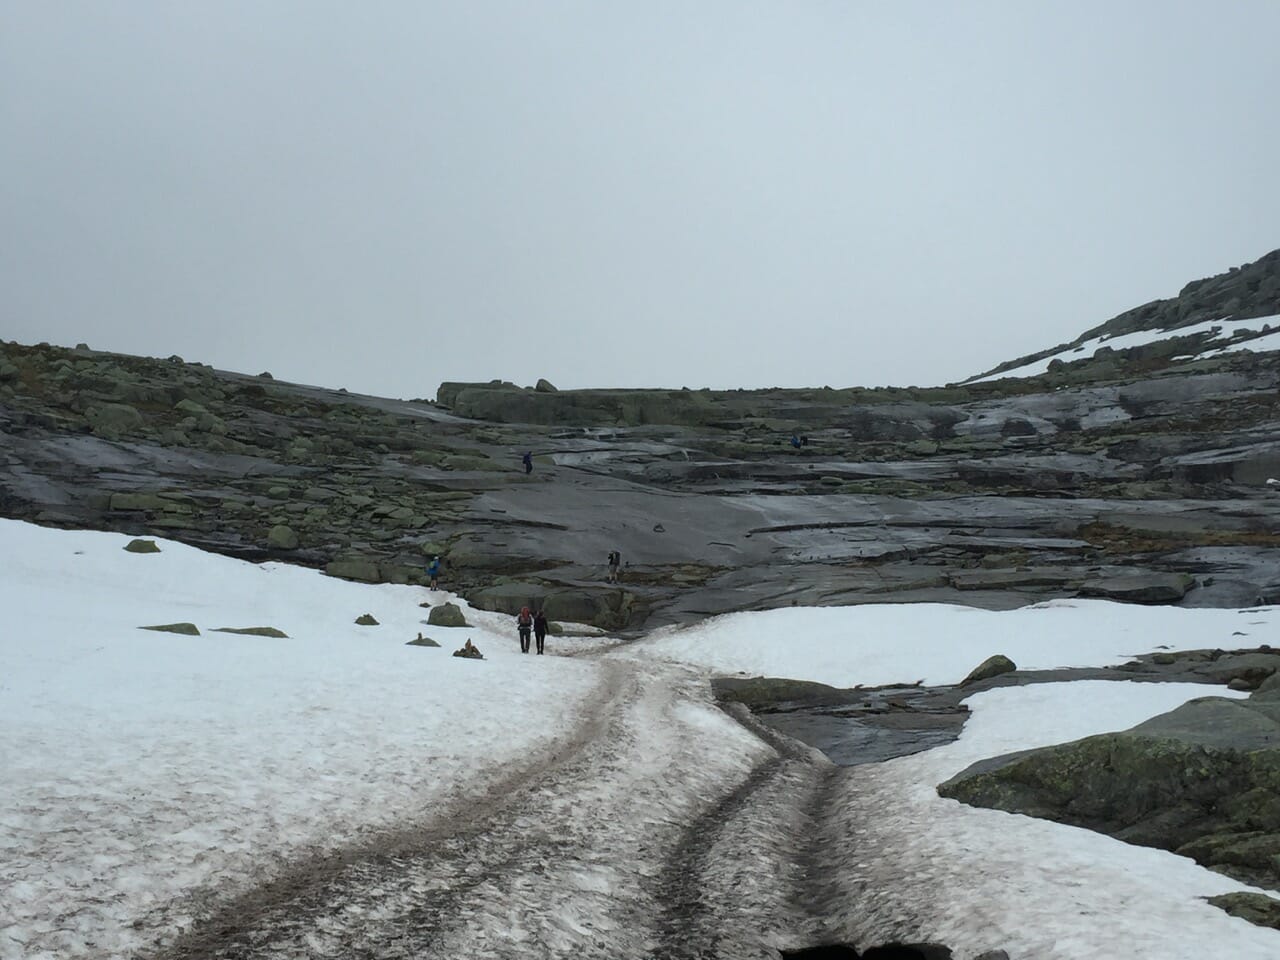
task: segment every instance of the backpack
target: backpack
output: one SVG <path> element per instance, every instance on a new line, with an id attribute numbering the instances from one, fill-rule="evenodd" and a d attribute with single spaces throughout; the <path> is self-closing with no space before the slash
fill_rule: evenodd
<path id="1" fill-rule="evenodd" d="M 518 623 L 522 626 L 529 626 L 532 622 L 532 618 L 528 613 L 522 612 L 518 617 Z"/>
<path id="2" fill-rule="evenodd" d="M 620 554 L 616 551 L 611 551 L 608 557 L 608 561 L 611 566 L 616 566 L 620 564 Z"/>

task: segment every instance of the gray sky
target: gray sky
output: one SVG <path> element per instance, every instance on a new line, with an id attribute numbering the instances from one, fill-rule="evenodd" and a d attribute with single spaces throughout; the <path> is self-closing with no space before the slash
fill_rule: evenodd
<path id="1" fill-rule="evenodd" d="M 432 396 L 441 379 L 549 379 L 559 386 L 938 385 L 1063 341 L 1123 310 L 1280 247 L 1279 2 L 1251 2 L 720 2 L 320 2 L 88 3 L 0 0 L 0 337 L 199 360 L 247 372 L 395 396 Z"/>

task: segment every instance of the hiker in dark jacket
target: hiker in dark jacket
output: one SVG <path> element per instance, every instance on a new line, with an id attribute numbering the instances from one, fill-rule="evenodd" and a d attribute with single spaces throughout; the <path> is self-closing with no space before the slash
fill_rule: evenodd
<path id="1" fill-rule="evenodd" d="M 544 654 L 544 644 L 548 629 L 548 620 L 543 610 L 539 609 L 536 613 L 533 620 L 533 628 L 536 641 L 536 651 L 538 655 Z"/>
<path id="2" fill-rule="evenodd" d="M 531 452 L 525 452 L 522 457 L 522 462 L 524 466 L 526 475 L 531 474 L 533 467 L 532 455 Z"/>
<path id="3" fill-rule="evenodd" d="M 522 653 L 528 653 L 530 646 L 530 636 L 533 624 L 533 618 L 529 608 L 525 606 L 521 610 L 517 618 L 517 625 L 521 648 Z"/>

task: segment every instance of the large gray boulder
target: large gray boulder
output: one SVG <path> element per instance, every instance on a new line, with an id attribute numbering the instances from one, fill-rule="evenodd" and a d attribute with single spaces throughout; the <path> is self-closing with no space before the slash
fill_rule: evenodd
<path id="1" fill-rule="evenodd" d="M 1080 595 L 1141 604 L 1167 604 L 1179 602 L 1195 584 L 1194 578 L 1186 574 L 1153 572 L 1087 580 L 1080 588 Z"/>
<path id="2" fill-rule="evenodd" d="M 939 786 L 938 793 L 972 804 L 1021 813 L 1094 829 L 1133 843 L 1161 848 L 1191 857 L 1203 865 L 1254 884 L 1280 889 L 1280 699 L 1265 695 L 1242 701 L 1205 696 L 1123 732 L 1100 735 L 1061 745 L 981 761 Z"/>
<path id="3" fill-rule="evenodd" d="M 469 626 L 462 611 L 458 605 L 451 602 L 447 602 L 431 608 L 428 618 L 428 624 L 433 626 L 454 627 L 462 627 Z"/>
<path id="4" fill-rule="evenodd" d="M 88 409 L 86 415 L 93 433 L 98 436 L 108 439 L 116 439 L 133 433 L 139 430 L 144 422 L 142 416 L 136 408 L 126 404 L 108 403 Z"/>
<path id="5" fill-rule="evenodd" d="M 268 545 L 276 549 L 287 550 L 296 550 L 299 545 L 299 538 L 297 534 L 291 527 L 278 523 L 269 530 L 267 539 Z"/>

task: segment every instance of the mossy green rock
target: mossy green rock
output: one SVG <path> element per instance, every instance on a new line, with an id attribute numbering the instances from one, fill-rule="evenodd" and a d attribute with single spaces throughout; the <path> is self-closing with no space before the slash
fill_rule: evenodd
<path id="1" fill-rule="evenodd" d="M 376 583 L 381 582 L 381 572 L 377 563 L 369 560 L 357 559 L 341 559 L 329 562 L 325 568 L 326 575 L 335 577 L 369 583 Z"/>
<path id="2" fill-rule="evenodd" d="M 123 549 L 128 552 L 143 554 L 158 553 L 162 551 L 154 540 L 144 539 L 132 539 Z"/>
<path id="3" fill-rule="evenodd" d="M 1016 664 L 1006 656 L 997 654 L 987 659 L 961 681 L 960 686 L 964 687 L 980 681 L 992 678 L 1016 670 Z"/>
<path id="4" fill-rule="evenodd" d="M 229 627 L 213 628 L 213 632 L 218 632 L 242 635 L 287 639 L 288 635 L 284 632 L 276 628 L 268 626 L 236 628 Z"/>
<path id="5" fill-rule="evenodd" d="M 137 432 L 143 425 L 143 418 L 137 409 L 127 404 L 110 403 L 89 409 L 87 418 L 94 434 L 109 439 L 115 439 L 125 435 Z"/>
<path id="6" fill-rule="evenodd" d="M 288 550 L 298 549 L 299 544 L 299 538 L 297 534 L 291 527 L 278 523 L 269 530 L 267 539 L 269 546 L 277 549 Z"/>
<path id="7" fill-rule="evenodd" d="M 416 638 L 407 642 L 405 645 L 425 647 L 433 647 L 437 648 L 441 645 L 431 638 L 419 634 Z"/>
<path id="8" fill-rule="evenodd" d="M 361 614 L 354 622 L 358 625 L 367 626 L 376 626 L 380 623 L 371 614 Z"/>
<path id="9" fill-rule="evenodd" d="M 976 805 L 1016 812 L 1094 829 L 1133 843 L 1161 848 L 1191 857 L 1203 865 L 1252 884 L 1280 888 L 1280 701 L 1268 698 L 1237 700 L 1208 697 L 1195 700 L 1129 730 L 979 762 L 937 788 L 940 794 Z"/>
<path id="10" fill-rule="evenodd" d="M 462 611 L 457 604 L 447 602 L 431 608 L 428 618 L 428 624 L 433 626 L 454 627 L 462 627 L 469 626 Z"/>
<path id="11" fill-rule="evenodd" d="M 1208 898 L 1208 902 L 1231 915 L 1248 921 L 1259 926 L 1280 930 L 1280 900 L 1262 894 L 1242 891 Z"/>
<path id="12" fill-rule="evenodd" d="M 175 623 L 156 625 L 142 626 L 138 629 L 194 636 L 199 636 L 200 632 L 194 624 L 189 622 L 179 622 Z"/>

